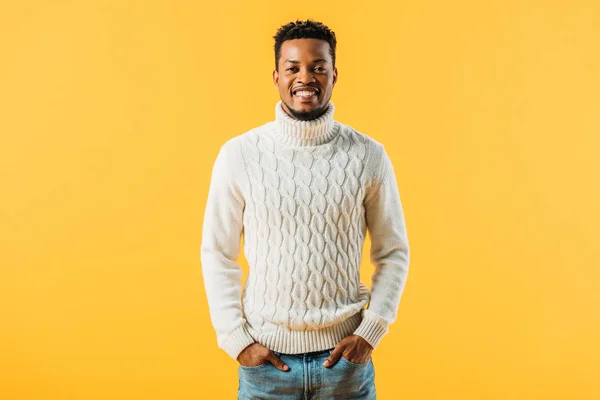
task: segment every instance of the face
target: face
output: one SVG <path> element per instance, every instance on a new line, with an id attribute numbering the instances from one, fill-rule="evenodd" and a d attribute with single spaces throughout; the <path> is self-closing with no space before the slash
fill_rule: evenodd
<path id="1" fill-rule="evenodd" d="M 337 69 L 333 67 L 329 43 L 324 40 L 309 38 L 287 40 L 282 43 L 278 66 L 279 70 L 272 71 L 274 83 L 279 92 L 282 103 L 282 107 L 289 116 L 300 120 L 309 120 L 317 118 L 325 112 L 332 93 L 333 88 L 337 80 Z"/>

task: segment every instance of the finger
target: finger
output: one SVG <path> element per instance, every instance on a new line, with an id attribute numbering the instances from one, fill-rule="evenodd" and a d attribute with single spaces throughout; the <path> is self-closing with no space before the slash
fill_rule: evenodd
<path id="1" fill-rule="evenodd" d="M 278 357 L 273 353 L 271 352 L 267 359 L 277 368 L 283 371 L 288 371 L 289 367 Z"/>
<path id="2" fill-rule="evenodd" d="M 336 346 L 330 355 L 325 361 L 322 366 L 328 367 L 333 366 L 338 361 L 342 354 L 344 350 L 344 346 Z"/>

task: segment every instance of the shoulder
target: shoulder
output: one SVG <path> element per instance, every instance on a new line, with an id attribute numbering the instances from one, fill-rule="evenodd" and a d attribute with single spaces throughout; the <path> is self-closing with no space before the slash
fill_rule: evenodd
<path id="1" fill-rule="evenodd" d="M 222 146 L 222 148 L 230 153 L 234 154 L 241 159 L 243 157 L 247 154 L 255 152 L 261 147 L 267 132 L 272 128 L 272 122 L 267 122 L 265 124 L 255 127 L 228 139 Z"/>
<path id="2" fill-rule="evenodd" d="M 251 146 L 256 144 L 262 132 L 266 130 L 270 127 L 269 122 L 238 134 L 227 139 L 220 147 L 220 153 L 222 153 L 229 158 L 240 158 L 242 155 L 244 147 Z"/>
<path id="3" fill-rule="evenodd" d="M 348 146 L 358 146 L 364 148 L 364 159 L 367 175 L 376 175 L 382 164 L 385 153 L 383 142 L 382 143 L 371 136 L 349 125 L 340 123 L 341 127 L 341 133 L 344 137 L 344 141 L 348 142 Z"/>
<path id="4" fill-rule="evenodd" d="M 218 149 L 215 161 L 215 166 L 222 169 L 226 169 L 229 171 L 234 171 L 238 168 L 243 168 L 243 155 L 242 146 L 248 133 L 246 132 L 229 138 L 222 142 Z"/>

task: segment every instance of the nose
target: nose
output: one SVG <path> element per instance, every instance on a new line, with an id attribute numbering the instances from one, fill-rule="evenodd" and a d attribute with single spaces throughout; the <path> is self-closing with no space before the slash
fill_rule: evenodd
<path id="1" fill-rule="evenodd" d="M 312 72 L 308 69 L 305 69 L 301 70 L 298 76 L 299 82 L 305 84 L 309 82 L 314 82 L 315 78 Z"/>

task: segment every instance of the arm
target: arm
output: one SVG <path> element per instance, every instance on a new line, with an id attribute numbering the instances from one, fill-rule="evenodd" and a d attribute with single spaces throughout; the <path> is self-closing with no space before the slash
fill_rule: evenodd
<path id="1" fill-rule="evenodd" d="M 214 163 L 204 217 L 202 232 L 201 257 L 202 271 L 208 302 L 211 320 L 217 335 L 218 346 L 235 360 L 243 349 L 255 341 L 247 331 L 247 322 L 243 315 L 241 302 L 242 278 L 242 271 L 237 262 L 240 251 L 240 240 L 243 229 L 243 212 L 245 205 L 244 199 L 235 178 L 241 170 L 240 158 L 236 156 L 239 144 L 230 140 L 222 146 Z"/>
<path id="2" fill-rule="evenodd" d="M 367 194 L 365 200 L 365 209 L 367 225 L 371 241 L 370 254 L 370 260 L 375 269 L 372 278 L 370 302 L 367 308 L 362 310 L 363 320 L 354 334 L 362 337 L 375 349 L 389 329 L 389 325 L 395 321 L 400 301 L 408 275 L 409 259 L 409 246 L 404 215 L 394 171 L 391 161 L 385 150 L 381 148 L 381 162 L 379 172 L 372 189 Z"/>

